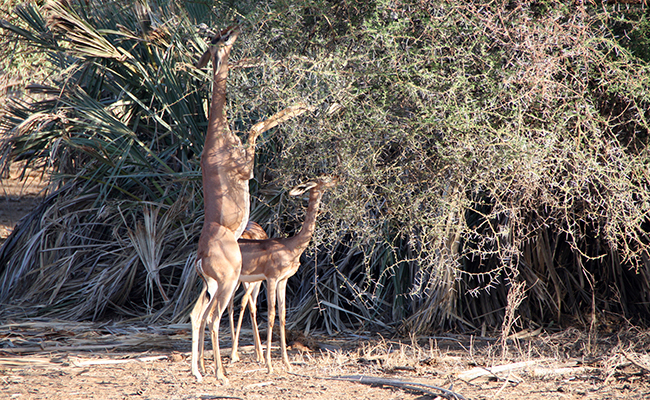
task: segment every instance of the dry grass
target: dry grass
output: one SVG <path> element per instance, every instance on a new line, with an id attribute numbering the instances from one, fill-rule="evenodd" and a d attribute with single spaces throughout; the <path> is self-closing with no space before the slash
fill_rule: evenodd
<path id="1" fill-rule="evenodd" d="M 20 219 L 33 210 L 40 201 L 46 190 L 48 183 L 49 175 L 30 168 L 26 168 L 26 162 L 21 162 L 12 164 L 11 168 L 5 176 L 0 177 L 0 246 L 4 242 Z"/>
<path id="2" fill-rule="evenodd" d="M 83 389 L 91 398 L 118 395 L 105 392 L 101 381 L 112 378 L 111 388 L 119 394 L 141 390 L 156 398 L 173 398 L 183 390 L 188 398 L 198 397 L 209 387 L 214 396 L 298 398 L 362 396 L 371 399 L 391 396 L 408 399 L 435 392 L 434 387 L 450 389 L 466 398 L 489 398 L 516 399 L 525 394 L 526 398 L 561 398 L 565 396 L 640 398 L 650 392 L 650 381 L 646 376 L 650 363 L 647 351 L 650 333 L 637 331 L 619 332 L 613 335 L 600 335 L 594 346 L 597 355 L 587 356 L 584 349 L 589 335 L 573 330 L 508 343 L 508 359 L 503 359 L 502 343 L 498 340 L 458 335 L 431 337 L 414 337 L 409 340 L 396 340 L 365 334 L 330 337 L 320 334 L 308 337 L 314 350 L 304 351 L 291 350 L 290 356 L 295 372 L 289 375 L 281 368 L 270 377 L 262 366 L 254 362 L 253 346 L 243 345 L 243 361 L 227 368 L 231 382 L 231 387 L 215 386 L 211 375 L 204 384 L 196 384 L 189 371 L 190 334 L 188 325 L 144 326 L 133 324 L 103 324 L 34 320 L 0 325 L 0 368 L 5 380 L 3 395 L 38 388 L 41 396 L 54 395 L 56 399 Z M 64 379 L 66 386 L 52 392 L 53 379 Z M 245 330 L 244 344 L 252 339 Z M 448 392 L 437 391 L 449 398 L 454 398 Z"/>
<path id="3" fill-rule="evenodd" d="M 215 10 L 199 3 L 168 1 L 169 8 L 151 1 L 151 10 L 133 9 L 128 2 L 70 1 L 83 11 L 78 15 L 51 3 L 43 13 L 26 5 L 18 9 L 30 24 L 30 43 L 68 63 L 51 69 L 53 89 L 39 83 L 30 87 L 41 101 L 10 106 L 1 128 L 11 135 L 0 147 L 3 166 L 20 157 L 55 165 L 62 188 L 29 217 L 0 251 L 3 285 L 0 289 L 3 317 L 33 315 L 72 319 L 142 318 L 150 321 L 183 322 L 197 291 L 192 259 L 203 210 L 197 159 L 202 147 L 209 76 L 191 66 L 206 47 L 197 27 L 200 17 L 215 28 L 244 17 L 244 33 L 232 57 L 237 66 L 229 77 L 228 108 L 234 131 L 242 132 L 290 104 L 305 103 L 311 110 L 260 138 L 252 215 L 274 237 L 292 234 L 301 219 L 303 203 L 288 201 L 284 188 L 326 172 L 340 175 L 344 182 L 326 198 L 317 231 L 289 290 L 291 325 L 308 331 L 324 330 L 331 334 L 357 328 L 424 333 L 453 330 L 502 336 L 502 356 L 510 355 L 505 340 L 518 330 L 577 325 L 592 332 L 586 353 L 597 351 L 595 334 L 612 314 L 622 316 L 623 326 L 648 322 L 650 284 L 647 225 L 650 205 L 647 160 L 648 61 L 630 50 L 626 37 L 644 35 L 643 15 L 586 2 L 427 2 L 357 3 L 320 1 L 313 3 L 217 3 Z M 160 208 L 155 222 L 147 207 Z"/>

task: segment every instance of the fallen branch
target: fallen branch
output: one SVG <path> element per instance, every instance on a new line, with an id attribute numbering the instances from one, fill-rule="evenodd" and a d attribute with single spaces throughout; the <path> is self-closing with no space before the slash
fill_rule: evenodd
<path id="1" fill-rule="evenodd" d="M 478 367 L 465 371 L 461 372 L 457 377 L 462 380 L 468 382 L 480 377 L 487 375 L 495 376 L 495 377 L 499 378 L 498 373 L 520 369 L 533 365 L 545 360 L 536 361 L 535 359 L 531 361 L 519 362 L 510 364 L 497 366 L 490 368 L 482 367 Z"/>
<path id="2" fill-rule="evenodd" d="M 418 391 L 431 396 L 440 396 L 449 399 L 466 400 L 463 396 L 450 390 L 431 385 L 415 382 L 404 381 L 395 379 L 388 379 L 375 377 L 371 377 L 359 375 L 353 375 L 351 376 L 343 376 L 323 378 L 321 379 L 338 380 L 347 381 L 370 385 L 378 385 L 391 386 L 414 391 Z M 427 389 L 433 389 L 434 391 Z"/>
<path id="3" fill-rule="evenodd" d="M 49 340 L 38 345 L 7 348 L 0 348 L 0 355 L 10 355 L 34 353 L 51 353 L 64 352 L 91 351 L 124 348 L 147 347 L 147 348 L 158 347 L 170 348 L 174 340 L 161 335 L 145 334 L 141 334 L 117 336 L 111 334 L 102 336 L 95 339 L 76 339 L 72 338 L 65 341 L 70 345 L 63 346 L 57 341 Z"/>
<path id="4" fill-rule="evenodd" d="M 600 370 L 599 368 L 587 367 L 579 367 L 574 367 L 547 368 L 535 368 L 529 371 L 530 375 L 534 377 L 549 377 L 568 376 L 572 376 L 588 374 L 592 374 Z"/>
<path id="5" fill-rule="evenodd" d="M 52 346 L 44 347 L 36 346 L 28 347 L 6 348 L 0 349 L 0 353 L 18 354 L 25 353 L 51 353 L 56 352 L 79 351 L 87 351 L 113 349 L 120 347 L 132 347 L 133 345 L 129 343 L 111 343 L 113 344 L 91 345 L 67 346 Z"/>
<path id="6" fill-rule="evenodd" d="M 0 359 L 0 365 L 7 367 L 43 366 L 54 365 L 61 365 L 62 361 L 61 359 L 56 359 L 37 357 L 4 357 Z M 121 364 L 135 362 L 148 362 L 166 359 L 169 357 L 165 355 L 159 356 L 142 357 L 125 359 L 113 360 L 105 359 L 93 360 L 79 361 L 79 359 L 72 359 L 69 364 L 78 367 L 82 367 L 92 365 L 102 365 Z"/>
<path id="7" fill-rule="evenodd" d="M 99 360 L 90 360 L 84 361 L 72 360 L 71 364 L 77 367 L 92 365 L 106 365 L 121 364 L 135 362 L 148 362 L 166 359 L 168 358 L 165 354 L 160 356 L 143 357 L 126 359 L 112 360 L 101 359 Z"/>
<path id="8" fill-rule="evenodd" d="M 50 358 L 45 358 L 23 357 L 17 358 L 0 358 L 0 365 L 4 367 L 22 367 L 29 366 L 31 367 L 36 366 L 40 366 L 53 365 L 53 364 Z"/>

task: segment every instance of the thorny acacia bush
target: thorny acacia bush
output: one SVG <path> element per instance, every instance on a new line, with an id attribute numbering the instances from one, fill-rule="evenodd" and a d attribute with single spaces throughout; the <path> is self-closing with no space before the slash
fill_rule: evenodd
<path id="1" fill-rule="evenodd" d="M 302 220 L 303 201 L 286 199 L 289 186 L 323 173 L 338 174 L 344 181 L 325 197 L 313 242 L 296 277 L 290 279 L 290 321 L 303 329 L 398 328 L 421 332 L 445 328 L 500 328 L 512 282 L 527 295 L 507 321 L 508 329 L 562 321 L 567 314 L 586 324 L 598 315 L 617 314 L 645 323 L 649 318 L 648 192 L 648 64 L 622 37 L 646 37 L 642 19 L 599 5 L 572 6 L 551 2 L 424 2 L 392 1 L 218 3 L 213 9 L 202 2 L 165 2 L 142 7 L 120 2 L 72 2 L 77 13 L 52 4 L 40 11 L 29 7 L 29 30 L 4 27 L 50 55 L 56 75 L 49 84 L 31 87 L 49 95 L 47 101 L 9 104 L 3 124 L 5 164 L 16 158 L 47 159 L 60 175 L 60 188 L 16 230 L 0 252 L 3 278 L 0 300 L 28 313 L 83 319 L 116 315 L 185 320 L 199 286 L 191 262 L 203 218 L 199 166 L 211 74 L 191 67 L 206 46 L 197 24 L 220 28 L 240 17 L 244 29 L 233 51 L 228 90 L 228 113 L 233 128 L 244 133 L 252 124 L 297 101 L 309 102 L 316 110 L 264 135 L 258 148 L 251 218 L 261 223 L 272 237 L 296 232 Z"/>

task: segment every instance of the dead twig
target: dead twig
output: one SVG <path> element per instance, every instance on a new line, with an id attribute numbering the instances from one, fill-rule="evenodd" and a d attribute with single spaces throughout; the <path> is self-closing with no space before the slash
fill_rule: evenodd
<path id="1" fill-rule="evenodd" d="M 160 356 L 142 357 L 135 358 L 115 360 L 109 359 L 90 360 L 84 361 L 72 360 L 71 364 L 78 367 L 86 366 L 91 365 L 106 365 L 121 364 L 135 362 L 148 362 L 161 360 L 169 358 L 165 355 Z"/>
<path id="2" fill-rule="evenodd" d="M 435 386 L 416 382 L 405 381 L 394 379 L 390 379 L 374 377 L 370 377 L 361 375 L 352 375 L 348 376 L 342 376 L 322 378 L 321 379 L 350 381 L 368 385 L 380 385 L 397 387 L 402 389 L 418 391 L 431 396 L 440 396 L 449 399 L 466 400 L 463 396 L 450 390 Z M 433 389 L 434 391 L 427 389 Z"/>
<path id="3" fill-rule="evenodd" d="M 23 367 L 28 366 L 32 367 L 41 366 L 46 366 L 61 365 L 63 361 L 62 359 L 38 357 L 4 357 L 0 359 L 0 366 L 9 367 Z M 161 360 L 169 358 L 165 355 L 159 356 L 141 357 L 125 359 L 99 359 L 82 361 L 79 359 L 72 359 L 69 364 L 76 367 L 83 367 L 91 365 L 108 365 L 121 364 L 135 362 L 148 362 Z"/>
<path id="4" fill-rule="evenodd" d="M 36 353 L 67 352 L 65 351 L 86 351 L 101 350 L 112 349 L 120 347 L 131 347 L 133 344 L 116 343 L 111 344 L 92 345 L 78 346 L 57 346 L 41 347 L 37 346 L 16 348 L 8 348 L 0 349 L 0 353 L 11 354 Z"/>
<path id="5" fill-rule="evenodd" d="M 16 367 L 22 367 L 31 366 L 29 367 L 40 366 L 53 365 L 53 364 L 50 358 L 21 357 L 14 358 L 8 357 L 0 358 L 0 366 L 13 368 Z"/>

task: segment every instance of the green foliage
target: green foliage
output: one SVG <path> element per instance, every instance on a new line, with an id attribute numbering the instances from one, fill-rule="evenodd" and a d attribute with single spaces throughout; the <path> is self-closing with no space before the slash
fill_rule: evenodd
<path id="1" fill-rule="evenodd" d="M 66 184 L 58 197 L 91 196 L 81 235 L 68 222 L 50 226 L 68 226 L 66 246 L 41 247 L 47 268 L 61 269 L 79 246 L 101 245 L 102 255 L 76 255 L 78 274 L 99 278 L 93 265 L 110 264 L 113 256 L 124 262 L 123 285 L 104 295 L 111 305 L 77 306 L 77 318 L 95 318 L 109 311 L 128 315 L 146 312 L 151 318 L 184 318 L 197 284 L 190 261 L 202 216 L 199 162 L 211 76 L 191 66 L 206 47 L 195 26 L 201 22 L 217 28 L 241 19 L 244 28 L 233 52 L 228 88 L 228 116 L 237 132 L 300 100 L 315 107 L 315 111 L 265 134 L 258 147 L 252 216 L 274 236 L 294 233 L 302 221 L 300 201 L 288 201 L 282 189 L 325 172 L 339 175 L 344 183 L 326 196 L 312 246 L 290 288 L 293 324 L 303 328 L 324 327 L 331 331 L 357 326 L 427 331 L 448 327 L 500 327 L 512 282 L 525 282 L 528 298 L 519 307 L 519 324 L 561 322 L 566 314 L 588 324 L 592 309 L 647 321 L 650 287 L 647 271 L 649 194 L 648 187 L 648 63 L 619 32 L 622 16 L 614 10 L 544 1 L 521 4 L 512 2 L 318 1 L 290 2 L 153 2 L 146 8 L 123 2 L 75 4 L 74 11 L 51 5 L 45 25 L 39 23 L 36 8 L 19 8 L 30 30 L 6 27 L 48 53 L 56 75 L 49 86 L 31 86 L 49 95 L 43 102 L 13 104 L 2 128 L 11 135 L 4 145 L 6 162 L 19 157 L 48 158 Z M 162 289 L 149 283 L 117 300 L 139 275 L 148 280 L 144 267 L 132 261 L 136 250 L 125 239 L 152 203 L 163 206 L 168 235 L 158 270 Z M 3 274 L 16 283 L 0 292 L 5 302 L 30 285 L 27 251 L 36 245 L 26 239 L 22 245 L 5 246 L 0 260 L 9 260 Z M 625 19 L 626 29 L 645 36 L 644 17 Z M 48 291 L 49 314 L 62 313 L 67 304 Z M 165 291 L 171 301 L 165 304 L 157 291 Z M 75 281 L 71 294 L 84 289 Z"/>
<path id="2" fill-rule="evenodd" d="M 32 78 L 41 79 L 45 79 L 47 75 L 40 66 L 47 65 L 47 58 L 41 53 L 32 51 L 31 45 L 27 45 L 23 42 L 15 40 L 15 37 L 6 31 L 0 30 L 0 62 L 0 96 L 15 96 L 20 94 L 24 90 L 24 86 L 27 80 Z M 0 19 L 5 20 L 24 28 L 24 24 L 21 24 L 21 18 L 11 12 L 14 8 L 20 2 L 16 0 L 2 0 L 0 3 Z"/>

